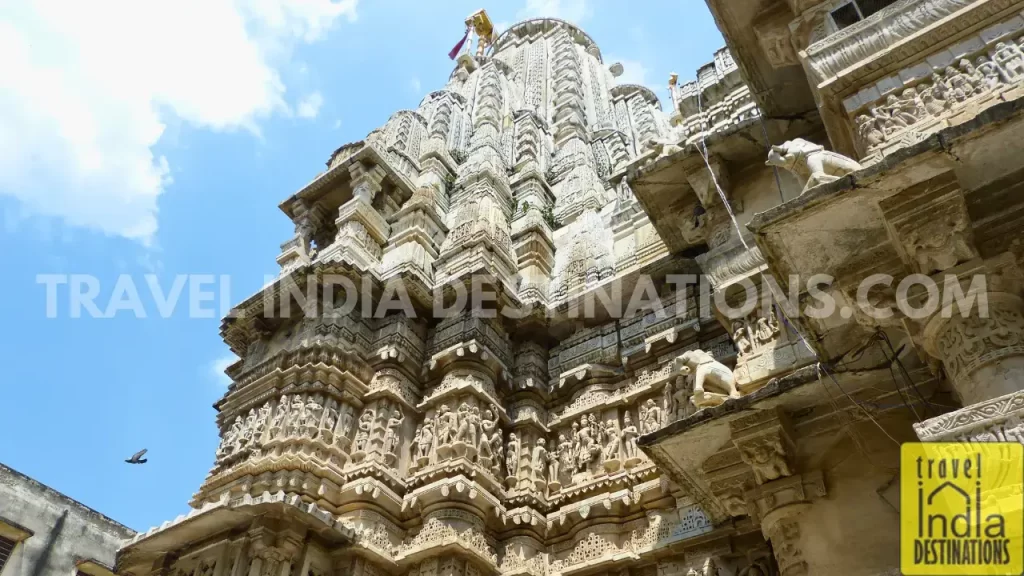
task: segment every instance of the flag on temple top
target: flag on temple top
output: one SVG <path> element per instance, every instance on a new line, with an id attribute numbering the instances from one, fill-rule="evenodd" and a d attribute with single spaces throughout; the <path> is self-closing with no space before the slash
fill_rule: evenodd
<path id="1" fill-rule="evenodd" d="M 448 54 L 450 59 L 454 60 L 462 49 L 469 36 L 470 29 L 468 26 L 464 35 L 461 39 Z"/>

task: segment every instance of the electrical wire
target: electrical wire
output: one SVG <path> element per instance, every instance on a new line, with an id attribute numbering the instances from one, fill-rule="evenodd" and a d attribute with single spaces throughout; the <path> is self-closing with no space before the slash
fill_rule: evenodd
<path id="1" fill-rule="evenodd" d="M 792 323 L 781 306 L 773 305 L 786 325 L 793 331 L 808 350 L 816 358 L 816 368 L 819 372 L 819 381 L 821 372 L 825 373 L 848 400 L 858 407 L 881 432 L 898 446 L 901 443 L 890 435 L 860 402 L 858 402 L 846 392 L 828 368 L 821 360 L 820 356 L 803 335 Z M 700 138 L 700 145 L 695 145 L 707 168 L 717 192 L 725 207 L 741 243 L 746 250 L 750 250 L 730 204 L 709 162 L 704 126 L 704 116 L 702 107 L 701 88 L 698 82 L 697 91 L 697 104 L 702 123 L 702 128 Z M 778 302 L 778 295 L 774 293 L 773 285 L 767 281 L 765 275 L 761 272 L 762 285 L 767 285 L 773 296 Z M 782 195 L 781 183 L 778 179 L 776 182 Z M 762 123 L 762 127 L 767 141 L 767 132 Z M 831 398 L 831 392 L 827 390 L 827 385 L 822 382 Z M 837 410 L 837 406 L 833 401 L 833 407 Z"/>

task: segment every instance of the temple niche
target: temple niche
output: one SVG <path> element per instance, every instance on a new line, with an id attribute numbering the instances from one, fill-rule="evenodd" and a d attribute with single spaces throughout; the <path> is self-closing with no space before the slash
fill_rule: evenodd
<path id="1" fill-rule="evenodd" d="M 465 22 L 476 38 L 416 109 L 399 111 L 363 139 L 337 148 L 321 173 L 280 205 L 296 232 L 280 246 L 280 276 L 222 320 L 221 336 L 241 360 L 226 370 L 233 383 L 215 406 L 220 437 L 213 465 L 184 515 L 127 542 L 119 554 L 119 574 L 424 576 L 616 574 L 674 576 L 876 575 L 898 571 L 899 444 L 913 439 L 1021 441 L 1024 303 L 1021 299 L 1021 216 L 1020 88 L 1024 74 L 1024 15 L 994 0 L 835 3 L 803 0 L 706 0 L 731 45 L 713 52 L 691 82 L 671 76 L 664 104 L 648 87 L 618 83 L 622 65 L 605 61 L 595 41 L 577 26 L 550 17 L 518 22 L 497 36 L 482 10 Z M 926 290 L 897 291 L 901 279 L 924 276 L 967 293 L 978 275 L 986 277 L 989 314 L 910 316 L 899 305 L 922 306 Z M 485 303 L 433 313 L 469 289 L 487 291 Z M 331 278 L 362 287 L 354 307 L 345 308 Z M 621 314 L 587 307 L 619 289 Z M 700 275 L 699 283 L 677 287 L 673 277 Z M 833 279 L 812 289 L 807 280 L 816 274 Z M 880 274 L 895 281 L 861 288 Z M 869 309 L 889 306 L 895 314 L 878 317 Z"/>

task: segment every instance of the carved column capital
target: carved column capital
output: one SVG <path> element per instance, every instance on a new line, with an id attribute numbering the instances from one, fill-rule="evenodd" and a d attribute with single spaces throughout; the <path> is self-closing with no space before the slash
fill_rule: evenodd
<path id="1" fill-rule="evenodd" d="M 352 179 L 353 197 L 365 199 L 368 203 L 372 202 L 376 195 L 382 188 L 381 182 L 386 174 L 383 168 L 378 165 L 369 166 L 359 162 L 355 162 L 349 165 L 349 172 Z"/>
<path id="2" fill-rule="evenodd" d="M 1019 285 L 1018 273 L 1010 255 L 1005 255 L 985 262 L 977 260 L 950 270 L 945 282 L 939 283 L 941 292 L 948 292 L 957 288 L 967 296 L 960 301 L 943 296 L 943 305 L 922 323 L 920 334 L 924 349 L 932 356 L 942 361 L 947 374 L 964 405 L 976 403 L 1019 390 L 1024 374 L 1024 301 L 1015 292 L 1014 285 Z"/>
<path id="3" fill-rule="evenodd" d="M 768 516 L 762 520 L 762 532 L 771 542 L 778 567 L 781 576 L 803 576 L 808 574 L 808 565 L 803 556 L 801 540 L 802 532 L 798 516 L 810 505 L 806 504 L 798 504 L 783 507 L 774 511 Z"/>
<path id="4" fill-rule="evenodd" d="M 795 474 L 795 465 L 793 458 L 795 450 L 787 419 L 781 411 L 775 409 L 757 412 L 753 415 L 730 422 L 733 442 L 739 451 L 742 460 L 753 470 L 758 485 Z"/>

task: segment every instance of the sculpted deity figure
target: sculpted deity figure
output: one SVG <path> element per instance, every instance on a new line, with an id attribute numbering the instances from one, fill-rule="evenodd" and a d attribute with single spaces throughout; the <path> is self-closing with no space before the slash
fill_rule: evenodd
<path id="1" fill-rule="evenodd" d="M 549 482 L 556 482 L 559 477 L 559 470 L 561 458 L 561 443 L 547 454 L 547 475 Z M 560 439 L 564 441 L 564 436 L 560 434 Z"/>
<path id="2" fill-rule="evenodd" d="M 762 317 L 758 317 L 755 324 L 755 337 L 760 345 L 764 345 L 773 341 L 778 331 L 771 326 L 769 319 Z"/>
<path id="3" fill-rule="evenodd" d="M 1001 67 L 1006 81 L 1011 82 L 1024 74 L 1024 52 L 1014 43 L 1000 42 L 996 44 L 996 50 L 994 56 L 994 61 Z"/>
<path id="4" fill-rule="evenodd" d="M 604 456 L 605 460 L 618 459 L 620 451 L 620 434 L 618 430 L 618 423 L 615 418 L 611 418 L 606 422 L 605 429 L 605 437 Z"/>
<path id="5" fill-rule="evenodd" d="M 945 72 L 947 83 L 951 90 L 955 100 L 961 102 L 973 96 L 975 92 L 975 88 L 971 82 L 971 78 L 952 66 L 947 66 Z"/>
<path id="6" fill-rule="evenodd" d="M 357 426 L 357 432 L 355 438 L 354 445 L 355 451 L 363 451 L 366 446 L 374 416 L 373 410 L 368 408 L 362 414 L 359 419 Z"/>
<path id="7" fill-rule="evenodd" d="M 585 467 L 590 458 L 590 447 L 593 442 L 592 437 L 592 430 L 586 415 L 580 418 L 580 428 L 578 433 L 579 439 L 578 464 L 581 469 Z"/>
<path id="8" fill-rule="evenodd" d="M 258 439 L 262 438 L 263 433 L 269 421 L 269 419 L 271 410 L 269 402 L 261 406 L 258 412 L 254 429 L 254 437 Z"/>
<path id="9" fill-rule="evenodd" d="M 323 423 L 323 428 L 325 431 L 333 433 L 334 430 L 337 423 L 337 411 L 333 407 L 325 410 L 324 422 Z"/>
<path id="10" fill-rule="evenodd" d="M 894 94 L 890 94 L 887 98 L 885 108 L 890 118 L 894 119 L 905 126 L 913 124 L 917 122 L 918 118 L 917 110 L 912 102 L 901 101 Z M 914 96 L 916 100 L 916 94 Z"/>
<path id="11" fill-rule="evenodd" d="M 276 436 L 278 432 L 284 425 L 288 416 L 289 410 L 289 398 L 287 395 L 283 395 L 280 399 L 276 412 L 273 417 L 271 424 L 271 432 L 272 436 Z"/>
<path id="12" fill-rule="evenodd" d="M 238 443 L 238 451 L 248 447 L 252 439 L 256 418 L 256 413 L 254 409 L 250 409 L 245 420 L 240 433 Z"/>
<path id="13" fill-rule="evenodd" d="M 781 441 L 777 438 L 768 438 L 764 440 L 740 447 L 741 457 L 754 471 L 756 477 L 761 483 L 792 475 L 793 472 L 786 458 L 786 453 Z"/>
<path id="14" fill-rule="evenodd" d="M 458 410 L 458 427 L 455 436 L 455 442 L 460 442 L 472 444 L 472 442 L 469 442 L 471 424 L 469 408 L 466 403 L 462 403 Z"/>
<path id="15" fill-rule="evenodd" d="M 497 423 L 497 417 L 492 415 L 491 410 L 485 410 L 483 417 L 480 421 L 480 434 L 478 446 L 478 453 L 481 458 L 485 457 L 489 458 L 493 456 L 494 450 L 493 434 Z"/>
<path id="16" fill-rule="evenodd" d="M 476 447 L 477 443 L 478 432 L 481 427 L 481 420 L 480 411 L 478 407 L 475 406 L 470 409 L 468 417 L 469 422 L 468 431 L 467 444 L 470 446 Z"/>
<path id="17" fill-rule="evenodd" d="M 573 467 L 573 442 L 564 435 L 566 434 L 559 434 L 558 439 L 558 448 L 557 452 L 559 457 L 559 470 L 571 474 Z"/>
<path id="18" fill-rule="evenodd" d="M 515 433 L 510 433 L 507 446 L 506 465 L 507 474 L 511 478 L 515 478 L 518 472 L 519 460 L 519 452 L 520 446 L 519 441 Z"/>
<path id="19" fill-rule="evenodd" d="M 977 59 L 976 76 L 977 80 L 985 90 L 991 91 L 1002 83 L 999 66 L 993 62 L 986 56 L 982 56 Z"/>
<path id="20" fill-rule="evenodd" d="M 532 455 L 531 464 L 533 473 L 538 481 L 546 481 L 545 476 L 548 453 L 546 447 L 546 439 L 541 437 L 537 439 Z"/>
<path id="21" fill-rule="evenodd" d="M 225 434 L 217 453 L 217 458 L 219 459 L 231 454 L 235 450 L 235 445 L 242 432 L 242 421 L 240 417 L 236 416 L 233 420 L 229 429 Z"/>
<path id="22" fill-rule="evenodd" d="M 313 396 L 310 396 L 305 406 L 304 422 L 303 425 L 309 427 L 312 431 L 319 427 L 322 407 Z"/>
<path id="23" fill-rule="evenodd" d="M 500 477 L 501 475 L 502 464 L 504 460 L 504 446 L 501 429 L 499 427 L 495 432 L 492 438 L 492 452 L 493 456 L 492 461 L 492 471 L 496 477 Z"/>
<path id="24" fill-rule="evenodd" d="M 393 454 L 397 453 L 399 434 L 399 429 L 404 421 L 404 415 L 399 407 L 393 411 L 387 423 L 387 429 L 384 438 L 384 445 L 383 449 L 384 453 L 389 453 Z"/>
<path id="25" fill-rule="evenodd" d="M 341 410 L 340 425 L 340 429 L 339 434 L 343 437 L 348 437 L 351 431 L 353 423 L 353 407 L 346 403 L 344 403 Z"/>
<path id="26" fill-rule="evenodd" d="M 886 138 L 883 125 L 880 120 L 871 116 L 864 114 L 860 114 L 856 120 L 858 134 L 862 142 L 867 148 L 871 148 L 884 142 Z"/>
<path id="27" fill-rule="evenodd" d="M 736 346 L 738 356 L 744 356 L 750 353 L 752 349 L 752 344 L 749 335 L 749 331 L 745 324 L 742 320 L 734 320 L 732 324 L 733 336 L 733 340 Z"/>
<path id="28" fill-rule="evenodd" d="M 438 445 L 449 445 L 452 441 L 457 421 L 455 413 L 450 411 L 448 405 L 442 405 L 439 410 L 438 422 L 437 441 Z"/>
<path id="29" fill-rule="evenodd" d="M 645 419 L 642 425 L 645 433 L 651 433 L 657 430 L 661 424 L 661 410 L 654 401 L 653 399 L 648 399 L 645 405 Z"/>
<path id="30" fill-rule="evenodd" d="M 639 431 L 632 421 L 631 414 L 627 411 L 624 415 L 623 424 L 621 435 L 626 460 L 629 461 L 638 458 L 637 453 L 637 439 L 639 435 Z"/>
<path id="31" fill-rule="evenodd" d="M 925 110 L 931 115 L 936 117 L 942 114 L 948 106 L 948 102 L 943 98 L 941 98 L 941 88 L 938 95 L 933 85 L 923 84 L 920 87 L 920 94 Z"/>
<path id="32" fill-rule="evenodd" d="M 305 404 L 300 396 L 294 396 L 291 404 L 289 434 L 297 434 L 300 426 L 304 425 L 305 417 Z"/>

